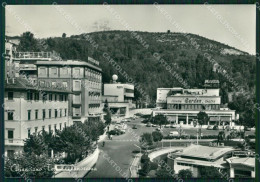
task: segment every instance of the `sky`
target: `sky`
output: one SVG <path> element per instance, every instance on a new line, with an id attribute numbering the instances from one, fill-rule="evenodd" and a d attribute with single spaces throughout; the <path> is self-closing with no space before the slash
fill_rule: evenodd
<path id="1" fill-rule="evenodd" d="M 13 36 L 20 35 L 28 29 L 37 36 L 35 38 L 57 37 L 61 37 L 64 32 L 67 36 L 79 34 L 79 29 L 72 25 L 70 22 L 76 22 L 83 31 L 87 33 L 96 31 L 109 30 L 127 30 L 126 26 L 122 25 L 122 21 L 126 22 L 132 30 L 152 32 L 165 32 L 169 30 L 172 32 L 179 32 L 183 30 L 188 33 L 193 33 L 228 45 L 251 54 L 255 54 L 256 44 L 256 13 L 255 5 L 213 5 L 209 9 L 207 5 L 159 5 L 164 14 L 158 10 L 158 6 L 152 5 L 109 5 L 110 7 L 103 5 L 60 5 L 59 7 L 52 5 L 8 5 L 6 8 L 6 35 Z M 179 25 L 173 24 L 173 21 Z M 119 21 L 119 15 L 121 21 Z M 70 16 L 70 21 L 68 19 Z"/>

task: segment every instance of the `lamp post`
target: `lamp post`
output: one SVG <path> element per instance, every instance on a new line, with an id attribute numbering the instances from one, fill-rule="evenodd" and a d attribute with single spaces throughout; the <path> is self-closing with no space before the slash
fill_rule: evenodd
<path id="1" fill-rule="evenodd" d="M 135 144 L 134 145 L 140 149 L 140 155 L 141 153 L 141 147 Z"/>

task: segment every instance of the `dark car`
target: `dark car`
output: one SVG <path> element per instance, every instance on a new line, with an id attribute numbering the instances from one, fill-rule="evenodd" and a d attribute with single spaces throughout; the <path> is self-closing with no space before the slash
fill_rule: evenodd
<path id="1" fill-rule="evenodd" d="M 213 128 L 213 130 L 219 130 L 219 128 L 216 124 Z"/>
<path id="2" fill-rule="evenodd" d="M 133 125 L 132 129 L 137 129 L 137 126 L 135 125 Z"/>

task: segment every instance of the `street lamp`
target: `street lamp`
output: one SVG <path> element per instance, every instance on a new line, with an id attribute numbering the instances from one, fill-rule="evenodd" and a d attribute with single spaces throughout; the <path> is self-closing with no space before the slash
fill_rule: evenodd
<path id="1" fill-rule="evenodd" d="M 140 149 L 140 155 L 141 153 L 141 147 L 137 146 L 139 145 L 133 144 Z"/>

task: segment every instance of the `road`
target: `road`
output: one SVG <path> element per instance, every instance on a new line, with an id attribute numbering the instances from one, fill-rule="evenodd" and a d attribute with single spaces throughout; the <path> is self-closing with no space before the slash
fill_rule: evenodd
<path id="1" fill-rule="evenodd" d="M 137 141 L 136 136 L 141 134 L 140 133 L 142 132 L 137 132 L 136 135 L 133 135 L 133 132 L 129 132 L 128 129 L 127 129 L 125 134 L 118 136 L 113 136 L 113 140 L 110 140 L 106 139 L 105 141 L 105 145 L 103 148 L 102 143 L 103 142 L 99 143 L 99 149 L 101 150 L 98 161 L 97 162 L 95 167 L 92 171 L 87 174 L 86 178 L 120 178 L 124 177 L 124 173 L 126 173 L 127 177 L 130 177 L 130 171 L 129 169 L 134 159 L 134 153 L 131 152 L 139 149 L 133 144 L 139 145 L 139 141 Z M 132 122 L 131 124 L 127 123 L 129 128 L 133 126 Z M 137 131 L 138 129 L 137 130 L 133 130 L 133 131 Z"/>
<path id="2" fill-rule="evenodd" d="M 113 136 L 113 140 L 105 139 L 105 145 L 103 148 L 102 141 L 99 145 L 100 153 L 99 158 L 94 169 L 86 175 L 86 178 L 121 178 L 125 176 L 130 177 L 130 167 L 134 159 L 134 155 L 133 150 L 138 151 L 139 149 L 134 145 L 140 145 L 138 138 L 141 135 L 145 132 L 149 132 L 150 133 L 156 129 L 155 127 L 146 127 L 145 124 L 141 123 L 140 119 L 137 119 L 126 123 L 128 127 L 125 134 L 118 136 Z M 202 129 L 202 133 L 205 135 L 217 135 L 219 131 L 217 130 L 210 130 Z M 183 128 L 184 132 L 192 135 L 196 135 L 197 129 L 195 128 L 191 128 L 187 129 Z M 163 135 L 168 135 L 172 131 L 177 131 L 177 129 L 169 128 L 163 128 Z M 163 146 L 166 147 L 172 144 L 168 142 L 164 142 Z M 171 143 L 182 143 L 185 141 L 175 141 Z M 137 125 L 137 129 L 131 129 L 133 125 Z M 159 141 L 158 146 L 162 145 Z M 254 132 L 246 132 L 250 134 Z"/>

